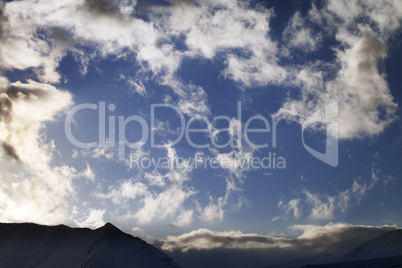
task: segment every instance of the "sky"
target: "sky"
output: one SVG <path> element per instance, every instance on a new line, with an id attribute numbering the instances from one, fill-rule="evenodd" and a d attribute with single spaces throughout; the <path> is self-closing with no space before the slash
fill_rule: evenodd
<path id="1" fill-rule="evenodd" d="M 401 70 L 402 54 L 401 33 L 402 3 L 398 1 L 299 1 L 115 0 L 22 0 L 2 2 L 0 10 L 0 222 L 29 222 L 96 228 L 110 221 L 126 232 L 143 238 L 164 250 L 185 267 L 196 259 L 199 266 L 224 267 L 262 266 L 296 257 L 343 253 L 348 247 L 402 225 L 401 201 L 402 183 Z"/>

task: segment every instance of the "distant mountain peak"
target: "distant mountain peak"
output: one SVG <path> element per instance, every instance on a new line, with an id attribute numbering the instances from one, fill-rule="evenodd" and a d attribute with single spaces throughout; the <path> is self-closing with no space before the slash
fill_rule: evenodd
<path id="1" fill-rule="evenodd" d="M 122 232 L 121 230 L 111 223 L 109 222 L 108 222 L 103 226 L 98 229 L 116 230 L 118 230 Z"/>
<path id="2" fill-rule="evenodd" d="M 113 223 L 108 222 L 102 227 L 111 227 L 118 228 L 112 224 Z"/>

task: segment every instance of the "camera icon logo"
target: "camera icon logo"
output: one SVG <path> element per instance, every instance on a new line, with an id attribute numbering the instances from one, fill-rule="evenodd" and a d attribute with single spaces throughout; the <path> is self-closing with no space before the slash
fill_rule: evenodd
<path id="1" fill-rule="evenodd" d="M 338 136 L 339 138 L 338 129 L 338 100 L 325 106 L 324 108 L 317 111 L 307 118 L 303 124 L 302 129 L 302 139 L 303 145 L 308 152 L 321 161 L 333 167 L 338 167 Z M 326 141 L 326 149 L 325 153 L 322 153 L 313 149 L 306 144 L 304 140 L 304 130 L 309 126 L 317 122 L 320 122 L 326 125 L 327 140 Z"/>

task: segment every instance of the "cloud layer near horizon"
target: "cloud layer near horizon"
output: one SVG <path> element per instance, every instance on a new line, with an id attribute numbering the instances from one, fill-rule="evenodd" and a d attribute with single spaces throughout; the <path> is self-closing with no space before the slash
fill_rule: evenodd
<path id="1" fill-rule="evenodd" d="M 165 250 L 183 266 L 200 267 L 218 267 L 223 266 L 236 268 L 239 267 L 259 267 L 281 263 L 285 263 L 298 258 L 308 258 L 323 254 L 339 256 L 361 243 L 371 239 L 383 233 L 396 229 L 396 226 L 366 226 L 352 225 L 341 223 L 330 223 L 324 226 L 310 225 L 293 225 L 288 228 L 296 233 L 302 233 L 294 238 L 272 235 L 245 234 L 239 231 L 232 231 L 218 232 L 205 229 L 200 229 L 177 236 L 168 236 L 166 240 L 156 241 L 155 244 Z"/>

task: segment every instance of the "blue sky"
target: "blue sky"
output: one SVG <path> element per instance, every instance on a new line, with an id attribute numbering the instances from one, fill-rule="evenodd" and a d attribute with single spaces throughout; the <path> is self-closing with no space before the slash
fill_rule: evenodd
<path id="1" fill-rule="evenodd" d="M 34 222 L 96 228 L 109 221 L 126 231 L 150 241 L 157 239 L 160 247 L 171 252 L 198 251 L 196 237 L 272 237 L 295 240 L 359 226 L 370 231 L 401 227 L 402 155 L 401 103 L 401 31 L 402 5 L 397 1 L 386 1 L 380 4 L 374 1 L 205 1 L 144 1 L 79 0 L 75 1 L 8 1 L 2 4 L 1 14 L 0 140 L 2 144 L 0 201 L 0 220 L 4 222 Z M 106 147 L 80 148 L 72 143 L 72 139 L 84 143 L 99 142 L 99 128 L 102 124 L 101 105 L 105 105 Z M 279 166 L 238 166 L 234 158 L 282 162 Z M 211 241 L 202 250 L 218 248 L 229 249 L 270 248 L 266 245 L 214 245 Z M 329 143 L 327 154 L 329 162 L 311 154 L 306 148 L 325 154 L 327 140 L 333 139 L 339 146 Z M 318 111 L 317 116 L 334 114 L 333 118 L 302 127 Z M 153 166 L 150 161 L 172 161 L 179 158 L 179 165 Z M 197 154 L 204 156 L 206 166 L 195 167 L 193 161 Z M 209 132 L 185 134 L 186 129 L 209 128 Z M 129 148 L 143 136 L 146 142 L 137 148 Z M 247 124 L 249 129 L 259 129 L 263 131 L 243 135 Z M 151 144 L 151 131 L 154 135 L 158 148 Z M 196 148 L 193 144 L 205 144 L 204 148 Z M 70 125 L 72 137 L 65 131 Z M 254 146 L 268 144 L 264 149 Z"/>

